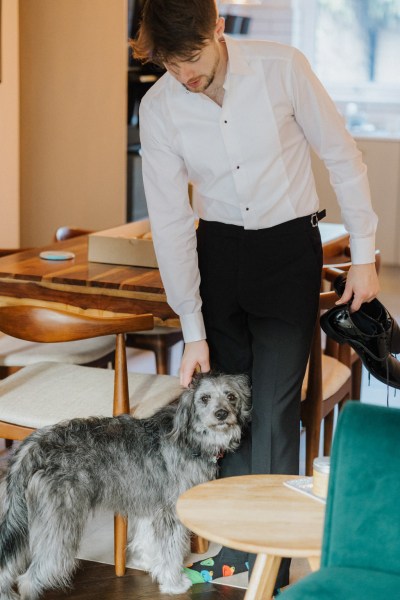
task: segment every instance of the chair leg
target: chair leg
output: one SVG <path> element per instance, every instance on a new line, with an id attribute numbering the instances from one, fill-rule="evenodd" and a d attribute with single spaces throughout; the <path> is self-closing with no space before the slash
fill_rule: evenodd
<path id="1" fill-rule="evenodd" d="M 324 456 L 330 456 L 333 435 L 334 415 L 334 409 L 324 418 L 324 438 L 323 442 Z"/>
<path id="2" fill-rule="evenodd" d="M 116 341 L 115 364 L 114 395 L 113 408 L 113 415 L 129 414 L 129 395 L 126 354 L 125 347 L 125 339 L 124 334 L 118 333 Z M 117 513 L 114 517 L 114 547 L 115 571 L 117 576 L 124 576 L 126 567 L 127 529 L 127 518 Z"/>
<path id="3" fill-rule="evenodd" d="M 170 362 L 171 364 L 170 356 L 170 352 L 172 348 L 179 340 L 174 339 L 174 343 L 166 343 L 167 340 L 161 339 L 158 346 L 153 349 L 156 359 L 156 364 L 157 374 L 170 374 Z"/>
<path id="4" fill-rule="evenodd" d="M 352 368 L 352 400 L 360 400 L 361 390 L 362 366 L 361 360 L 358 360 L 353 363 Z"/>
<path id="5" fill-rule="evenodd" d="M 156 361 L 156 366 L 157 374 L 165 374 L 165 375 L 169 374 L 169 362 L 168 349 L 164 343 L 160 345 L 154 349 Z"/>
<path id="6" fill-rule="evenodd" d="M 343 398 L 343 400 L 339 402 L 338 406 L 339 412 L 340 412 L 345 404 L 350 398 L 350 394 L 347 394 L 345 398 Z"/>
<path id="7" fill-rule="evenodd" d="M 319 420 L 314 422 L 306 426 L 306 460 L 305 471 L 307 476 L 312 476 L 313 470 L 313 460 L 319 455 L 320 435 L 321 423 Z"/>
<path id="8" fill-rule="evenodd" d="M 118 514 L 114 516 L 114 548 L 115 570 L 116 575 L 120 577 L 124 575 L 126 568 L 126 558 L 127 536 L 127 524 L 128 526 L 127 518 Z"/>
<path id="9" fill-rule="evenodd" d="M 4 379 L 9 376 L 17 372 L 21 368 L 17 367 L 7 367 L 1 366 L 0 369 L 0 380 Z M 6 449 L 10 449 L 12 447 L 13 443 L 14 440 L 9 439 L 5 439 L 5 445 Z"/>

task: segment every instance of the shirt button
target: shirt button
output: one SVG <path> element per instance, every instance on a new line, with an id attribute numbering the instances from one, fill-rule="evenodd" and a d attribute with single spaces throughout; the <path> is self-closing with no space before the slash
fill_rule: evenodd
<path id="1" fill-rule="evenodd" d="M 226 120 L 224 120 L 224 123 L 227 124 L 229 122 Z"/>
<path id="2" fill-rule="evenodd" d="M 246 207 L 246 211 L 249 211 L 249 207 Z"/>
<path id="3" fill-rule="evenodd" d="M 239 168 L 240 170 L 240 166 L 236 166 L 237 171 Z"/>

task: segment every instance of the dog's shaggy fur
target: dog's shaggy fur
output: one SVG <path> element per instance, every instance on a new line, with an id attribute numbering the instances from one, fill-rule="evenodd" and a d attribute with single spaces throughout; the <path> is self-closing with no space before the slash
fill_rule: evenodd
<path id="1" fill-rule="evenodd" d="M 238 447 L 243 427 L 248 423 L 250 411 L 250 391 L 247 376 L 210 374 L 197 377 L 191 388 L 183 392 L 178 402 L 162 409 L 151 418 L 139 420 L 128 415 L 112 418 L 77 419 L 38 430 L 24 441 L 11 459 L 4 487 L 3 519 L 0 525 L 0 599 L 35 600 L 45 588 L 69 586 L 76 562 L 75 560 L 85 523 L 91 511 L 100 506 L 128 516 L 135 538 L 131 544 L 164 593 L 182 593 L 192 585 L 182 571 L 183 562 L 189 547 L 189 533 L 177 519 L 175 507 L 178 496 L 190 487 L 216 477 L 217 457 L 221 450 L 229 453 Z"/>

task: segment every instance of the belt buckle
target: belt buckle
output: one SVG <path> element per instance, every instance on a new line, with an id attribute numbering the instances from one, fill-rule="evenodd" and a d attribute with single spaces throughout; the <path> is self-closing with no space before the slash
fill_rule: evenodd
<path id="1" fill-rule="evenodd" d="M 310 220 L 312 227 L 317 227 L 318 225 L 318 217 L 317 213 L 313 213 Z"/>

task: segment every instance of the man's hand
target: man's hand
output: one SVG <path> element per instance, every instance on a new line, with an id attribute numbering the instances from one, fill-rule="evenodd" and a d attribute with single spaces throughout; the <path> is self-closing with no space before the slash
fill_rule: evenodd
<path id="1" fill-rule="evenodd" d="M 183 387 L 188 387 L 192 379 L 193 374 L 199 365 L 201 372 L 207 372 L 210 370 L 209 349 L 206 340 L 199 340 L 201 341 L 192 342 L 185 344 L 185 347 L 181 363 L 180 372 L 180 382 Z"/>
<path id="2" fill-rule="evenodd" d="M 354 297 L 350 307 L 352 312 L 356 312 L 360 308 L 362 303 L 371 301 L 376 297 L 380 290 L 380 288 L 375 266 L 375 262 L 370 264 L 352 265 L 348 273 L 345 290 L 341 298 L 335 303 L 338 305 L 344 304 L 351 301 L 352 297 Z"/>

